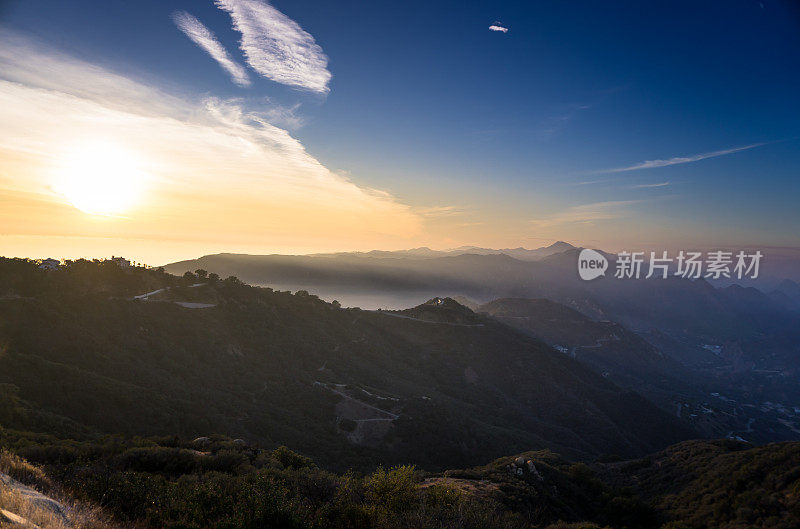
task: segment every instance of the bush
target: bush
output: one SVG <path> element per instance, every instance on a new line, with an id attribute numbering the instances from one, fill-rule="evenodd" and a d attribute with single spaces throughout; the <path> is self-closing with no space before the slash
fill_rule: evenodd
<path id="1" fill-rule="evenodd" d="M 230 474 L 237 473 L 240 468 L 244 465 L 249 464 L 249 460 L 244 454 L 231 450 L 222 450 L 213 456 L 205 456 L 200 459 L 201 466 L 204 471 L 216 471 Z"/>
<path id="2" fill-rule="evenodd" d="M 417 496 L 417 486 L 415 476 L 415 466 L 395 466 L 387 471 L 381 466 L 365 479 L 365 495 L 367 500 L 375 505 L 392 512 L 401 512 L 409 508 L 414 503 Z"/>
<path id="3" fill-rule="evenodd" d="M 194 472 L 199 466 L 198 456 L 193 452 L 181 448 L 157 447 L 145 447 L 129 449 L 119 456 L 118 461 L 123 469 L 144 472 L 156 472 L 174 475 L 179 475 Z"/>
<path id="4" fill-rule="evenodd" d="M 292 451 L 285 446 L 281 446 L 272 452 L 272 457 L 278 461 L 286 468 L 292 468 L 296 469 L 305 468 L 310 468 L 316 466 L 311 459 Z"/>

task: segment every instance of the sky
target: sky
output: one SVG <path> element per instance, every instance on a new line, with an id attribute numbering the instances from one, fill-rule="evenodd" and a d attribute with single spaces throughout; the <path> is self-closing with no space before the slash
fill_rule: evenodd
<path id="1" fill-rule="evenodd" d="M 539 247 L 559 240 L 613 251 L 638 249 L 800 247 L 800 7 L 793 1 L 646 2 L 338 2 L 303 0 L 136 0 L 0 0 L 0 255 L 68 258 L 122 255 L 154 265 L 216 252 L 301 253 L 419 247 Z"/>

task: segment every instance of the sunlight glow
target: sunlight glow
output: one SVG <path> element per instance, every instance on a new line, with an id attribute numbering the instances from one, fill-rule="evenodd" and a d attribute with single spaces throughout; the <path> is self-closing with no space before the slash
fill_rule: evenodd
<path id="1" fill-rule="evenodd" d="M 141 161 L 132 153 L 112 143 L 96 142 L 82 144 L 67 151 L 57 168 L 54 190 L 77 208 L 86 213 L 96 215 L 118 215 L 131 209 L 141 197 L 146 177 L 145 173 L 140 168 Z"/>

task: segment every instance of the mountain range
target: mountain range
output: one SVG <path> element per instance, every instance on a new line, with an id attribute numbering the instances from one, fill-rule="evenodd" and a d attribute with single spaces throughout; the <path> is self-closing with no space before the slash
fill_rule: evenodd
<path id="1" fill-rule="evenodd" d="M 624 280 L 607 277 L 585 282 L 577 276 L 577 260 L 580 249 L 559 244 L 538 260 L 521 260 L 502 253 L 431 256 L 344 254 L 317 256 L 252 256 L 220 254 L 165 266 L 165 270 L 178 274 L 201 268 L 239 277 L 251 283 L 291 290 L 307 290 L 327 299 L 361 307 L 403 309 L 436 297 L 450 297 L 480 312 L 481 305 L 504 299 L 550 300 L 557 319 L 563 306 L 585 317 L 582 326 L 596 328 L 594 341 L 603 337 L 602 326 L 614 325 L 626 329 L 626 340 L 601 342 L 602 347 L 591 347 L 595 342 L 572 343 L 579 332 L 566 317 L 562 334 L 578 332 L 569 343 L 535 331 L 532 335 L 546 342 L 580 352 L 582 362 L 626 388 L 642 393 L 671 413 L 693 423 L 693 427 L 710 436 L 737 436 L 758 442 L 798 438 L 800 419 L 794 411 L 800 401 L 800 388 L 796 381 L 800 367 L 800 313 L 792 307 L 795 283 L 787 279 L 768 294 L 751 286 L 679 278 Z M 614 360 L 611 346 L 636 352 L 621 362 Z M 504 321 L 520 331 L 519 318 L 531 315 L 522 313 Z M 616 256 L 604 252 L 613 271 Z M 530 335 L 532 329 L 520 329 Z"/>

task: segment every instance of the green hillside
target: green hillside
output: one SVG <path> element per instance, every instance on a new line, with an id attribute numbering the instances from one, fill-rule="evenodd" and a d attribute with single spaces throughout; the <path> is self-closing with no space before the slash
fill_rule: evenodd
<path id="1" fill-rule="evenodd" d="M 403 314 L 341 309 L 304 292 L 294 294 L 247 286 L 233 278 L 222 280 L 212 275 L 175 277 L 156 270 L 120 269 L 109 263 L 80 262 L 48 273 L 23 260 L 0 261 L 0 384 L 19 401 L 12 423 L 26 430 L 58 431 L 68 435 L 107 433 L 197 436 L 217 433 L 254 440 L 265 446 L 290 445 L 332 468 L 367 468 L 376 464 L 415 463 L 430 469 L 469 466 L 501 455 L 532 448 L 549 448 L 574 458 L 591 458 L 604 454 L 636 457 L 692 436 L 692 432 L 635 393 L 623 391 L 589 369 L 532 338 L 448 300 L 448 307 L 426 306 L 440 321 Z M 161 290 L 142 300 L 135 295 Z"/>
<path id="2" fill-rule="evenodd" d="M 611 463 L 575 463 L 548 450 L 530 451 L 497 459 L 490 464 L 469 469 L 432 473 L 410 466 L 380 467 L 365 473 L 336 474 L 319 467 L 314 461 L 288 449 L 264 450 L 243 441 L 217 436 L 192 440 L 173 437 L 125 439 L 115 435 L 91 442 L 79 442 L 0 429 L 0 446 L 14 453 L 0 450 L 0 471 L 60 500 L 70 526 L 79 529 L 110 529 L 119 527 L 200 529 L 208 527 L 238 529 L 274 527 L 317 528 L 435 528 L 674 529 L 795 528 L 800 521 L 800 443 L 786 443 L 757 447 L 730 441 L 686 441 L 644 459 Z M 7 481 L 0 480 L 0 509 L 25 509 L 8 494 Z M 88 522 L 78 514 L 92 512 Z M 43 529 L 65 526 L 42 524 Z"/>

